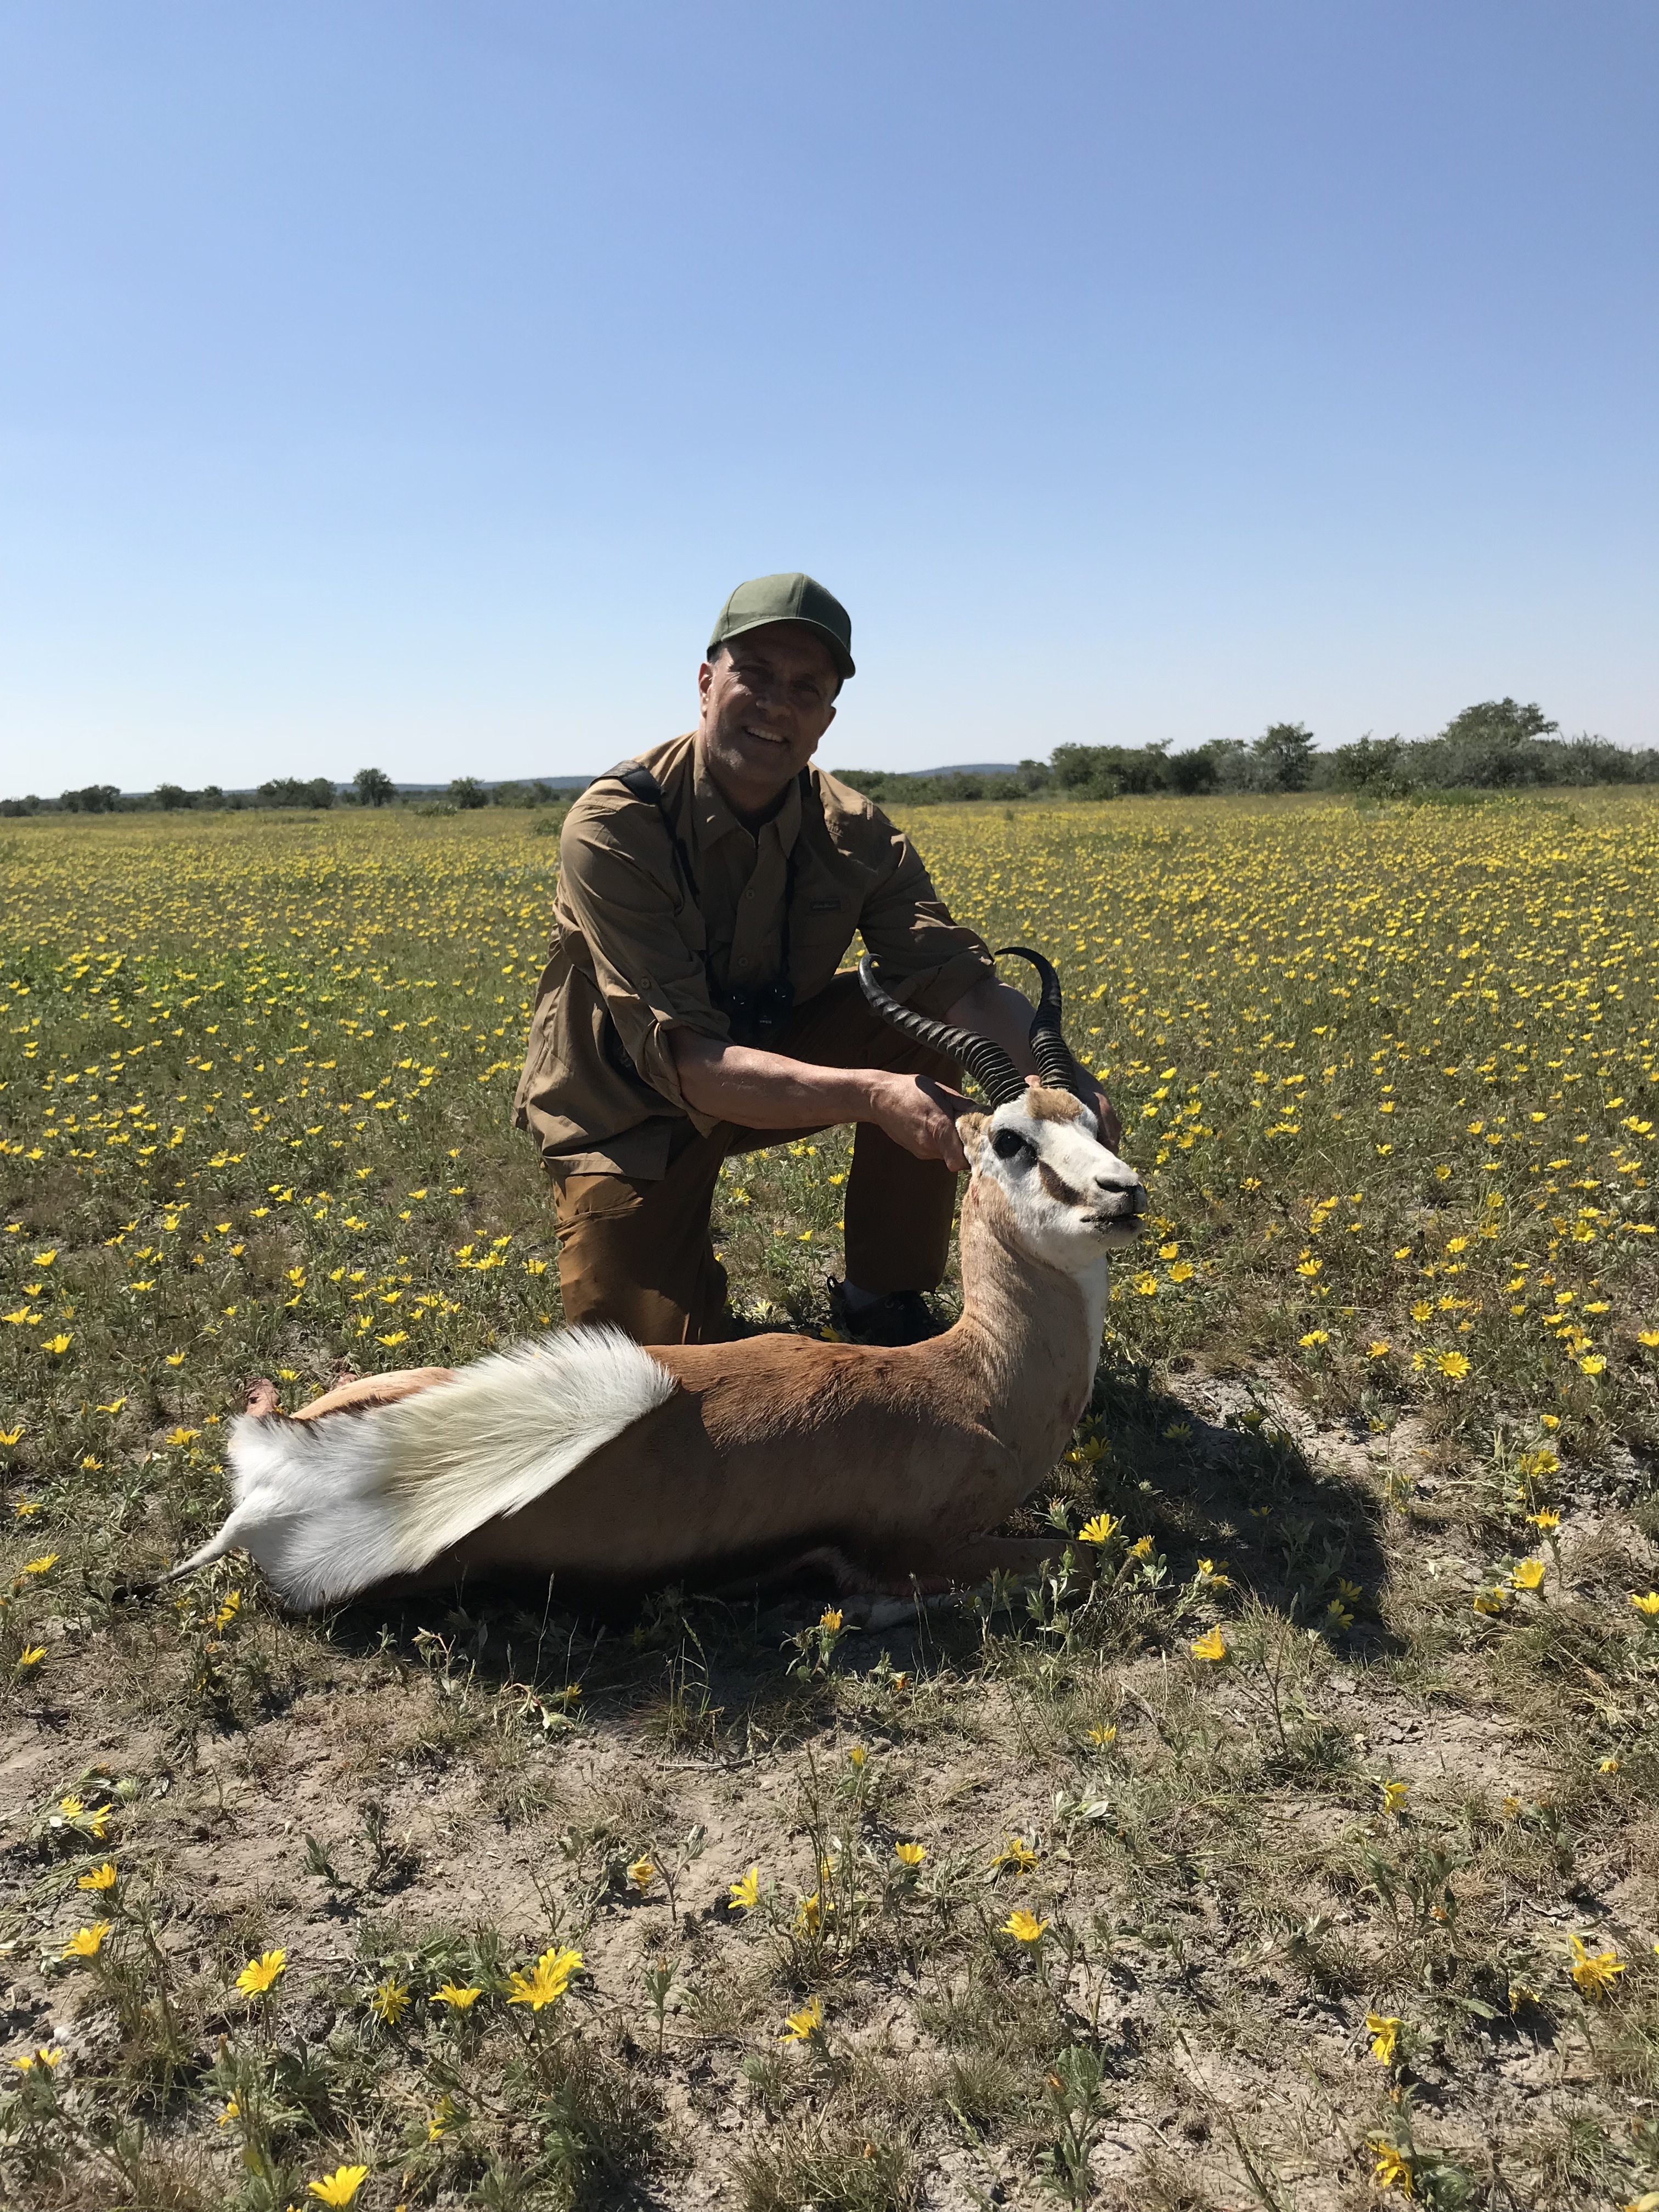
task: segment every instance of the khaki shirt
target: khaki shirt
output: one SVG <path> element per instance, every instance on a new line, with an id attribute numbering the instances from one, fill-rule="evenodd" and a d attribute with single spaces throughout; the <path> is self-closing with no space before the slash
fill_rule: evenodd
<path id="1" fill-rule="evenodd" d="M 667 1036 L 677 1026 L 724 1041 L 731 1025 L 709 997 L 708 969 L 721 989 L 769 983 L 780 971 L 787 863 L 794 853 L 795 886 L 789 933 L 789 975 L 799 1005 L 827 987 L 860 933 L 893 995 L 939 1018 L 994 966 L 981 938 L 951 921 L 913 846 L 871 801 L 815 767 L 807 771 L 812 799 L 804 806 L 797 780 L 775 817 L 753 833 L 741 824 L 696 760 L 692 737 L 682 736 L 643 754 L 693 865 L 702 908 L 691 902 L 658 807 L 601 777 L 572 806 L 562 829 L 553 927 L 515 1103 L 515 1125 L 535 1132 L 545 1162 L 568 1171 L 654 1179 L 665 1173 L 672 1136 L 685 1119 L 705 1134 L 719 1118 L 697 1114 L 683 1098 Z"/>

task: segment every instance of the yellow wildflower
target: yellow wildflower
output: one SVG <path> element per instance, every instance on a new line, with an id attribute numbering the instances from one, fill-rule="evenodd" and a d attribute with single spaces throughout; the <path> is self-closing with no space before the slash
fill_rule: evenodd
<path id="1" fill-rule="evenodd" d="M 1033 1946 L 1040 1942 L 1051 1923 L 1046 1920 L 1040 1920 L 1027 1911 L 1016 1908 L 1002 1925 L 1002 1931 L 1012 1936 L 1024 1946 Z"/>
<path id="2" fill-rule="evenodd" d="M 369 2171 L 366 2165 L 340 2165 L 331 2174 L 308 2183 L 308 2192 L 323 2203 L 333 2207 L 343 2207 L 351 2203 Z"/>
<path id="3" fill-rule="evenodd" d="M 99 1954 L 112 1924 L 107 1921 L 100 1921 L 82 1928 L 71 1937 L 60 1955 L 64 1960 L 94 1957 Z"/>
<path id="4" fill-rule="evenodd" d="M 235 1985 L 245 1996 L 252 1996 L 267 1993 L 286 1970 L 287 1956 L 285 1949 L 278 1948 L 261 1954 L 257 1959 L 250 1960 L 236 1977 Z"/>
<path id="5" fill-rule="evenodd" d="M 1205 1635 L 1191 1643 L 1189 1649 L 1194 1657 L 1208 1662 L 1220 1662 L 1228 1657 L 1228 1649 L 1220 1628 L 1218 1625 L 1212 1626 Z"/>
<path id="6" fill-rule="evenodd" d="M 107 1861 L 77 1879 L 77 1887 L 86 1890 L 100 1892 L 113 1888 L 118 1878 L 118 1870 L 114 1863 Z"/>
<path id="7" fill-rule="evenodd" d="M 530 1973 L 514 1972 L 510 1978 L 508 2003 L 528 2003 L 535 2013 L 558 2000 L 566 1993 L 572 1978 L 583 1966 L 583 1954 L 578 1950 L 550 1948 L 543 1954 Z"/>
<path id="8" fill-rule="evenodd" d="M 1587 1996 L 1598 2002 L 1612 1991 L 1617 1977 L 1626 1971 L 1625 1963 L 1619 1960 L 1615 1948 L 1592 1954 L 1583 1938 L 1574 1934 L 1570 1939 L 1574 1960 L 1569 1971 L 1577 1987 Z"/>
<path id="9" fill-rule="evenodd" d="M 1535 1590 L 1543 1583 L 1547 1571 L 1545 1560 L 1536 1558 L 1528 1558 L 1518 1563 L 1512 1571 L 1510 1579 L 1512 1585 L 1517 1589 L 1526 1590 Z"/>
<path id="10" fill-rule="evenodd" d="M 814 1996 L 806 2004 L 787 2016 L 778 2039 L 796 2042 L 810 2042 L 821 2033 L 823 2023 L 823 2012 L 821 2000 Z"/>
<path id="11" fill-rule="evenodd" d="M 1020 1874 L 1027 1874 L 1034 1870 L 1039 1863 L 1039 1854 L 1024 1836 L 1008 1835 L 1006 1839 L 1004 1848 L 991 1863 L 994 1868 L 1009 1869 Z"/>
<path id="12" fill-rule="evenodd" d="M 1411 1785 L 1407 1781 L 1398 1779 L 1385 1779 L 1380 1784 L 1382 1811 L 1388 1815 L 1397 1816 L 1401 1813 Z"/>
<path id="13" fill-rule="evenodd" d="M 1631 1594 L 1629 1602 L 1638 1610 L 1650 1620 L 1659 1616 L 1659 1592 L 1650 1590 L 1644 1595 Z"/>
<path id="14" fill-rule="evenodd" d="M 758 1867 L 756 1863 L 744 1877 L 728 1886 L 728 1899 L 731 1909 L 749 1912 L 755 1909 L 759 1900 Z"/>
<path id="15" fill-rule="evenodd" d="M 410 1993 L 407 1984 L 389 1978 L 377 1984 L 368 2001 L 370 2009 L 387 2026 L 395 2026 L 407 2008 Z"/>
<path id="16" fill-rule="evenodd" d="M 926 1847 L 919 1843 L 912 1841 L 895 1844 L 895 1856 L 907 1868 L 919 1868 L 925 1861 L 928 1854 Z"/>
<path id="17" fill-rule="evenodd" d="M 642 1897 L 648 1892 L 656 1872 L 654 1864 L 648 1856 L 642 1855 L 627 1867 L 627 1876 L 637 1893 Z"/>
<path id="18" fill-rule="evenodd" d="M 1366 2148 L 1375 2159 L 1374 2180 L 1384 2191 L 1398 2187 L 1403 2195 L 1409 2197 L 1413 2194 L 1413 2179 L 1411 2161 L 1406 2154 L 1381 2137 L 1368 2139 Z"/>
<path id="19" fill-rule="evenodd" d="M 1122 1527 L 1121 1519 L 1105 1511 L 1096 1514 L 1085 1522 L 1079 1532 L 1079 1540 L 1091 1545 L 1103 1546 L 1110 1542 Z"/>
<path id="20" fill-rule="evenodd" d="M 442 2004 L 459 2011 L 469 2009 L 482 1993 L 481 1986 L 459 1986 L 452 1980 L 447 1980 L 432 1996 L 429 2002 L 435 2004 Z"/>
<path id="21" fill-rule="evenodd" d="M 1383 2015 L 1370 2010 L 1366 2019 L 1366 2030 L 1372 2039 L 1371 2048 L 1373 2057 L 1382 2064 L 1389 2066 L 1393 2063 L 1399 2032 L 1403 2021 L 1397 2016 Z"/>

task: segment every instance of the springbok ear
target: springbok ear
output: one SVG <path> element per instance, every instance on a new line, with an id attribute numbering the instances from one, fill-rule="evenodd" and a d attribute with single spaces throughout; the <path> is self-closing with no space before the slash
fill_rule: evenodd
<path id="1" fill-rule="evenodd" d="M 956 1127 L 972 1164 L 984 1139 L 984 1133 L 988 1124 L 988 1117 L 981 1111 L 972 1110 L 957 1116 Z"/>

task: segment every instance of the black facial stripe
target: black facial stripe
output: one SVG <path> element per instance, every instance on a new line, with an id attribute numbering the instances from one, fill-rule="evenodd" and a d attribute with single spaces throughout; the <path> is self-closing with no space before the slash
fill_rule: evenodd
<path id="1" fill-rule="evenodd" d="M 1044 1192 L 1057 1203 L 1068 1206 L 1075 1206 L 1080 1203 L 1079 1193 L 1064 1182 L 1044 1161 L 1038 1161 L 1038 1176 Z"/>

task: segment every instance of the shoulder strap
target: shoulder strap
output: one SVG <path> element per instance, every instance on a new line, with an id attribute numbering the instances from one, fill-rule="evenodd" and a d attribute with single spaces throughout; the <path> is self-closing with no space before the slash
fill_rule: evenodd
<path id="1" fill-rule="evenodd" d="M 670 814 L 660 786 L 653 773 L 642 763 L 633 761 L 620 763 L 597 780 L 619 781 L 635 798 L 655 806 L 666 830 L 676 862 L 694 904 L 701 906 L 701 895 L 690 856 Z"/>

